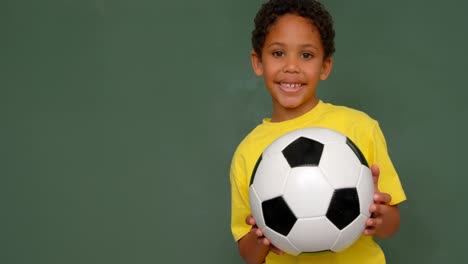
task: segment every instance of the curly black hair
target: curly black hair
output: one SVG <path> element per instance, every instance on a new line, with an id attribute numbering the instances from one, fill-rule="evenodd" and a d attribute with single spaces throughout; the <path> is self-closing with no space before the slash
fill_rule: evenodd
<path id="1" fill-rule="evenodd" d="M 334 41 L 335 33 L 333 26 L 333 20 L 331 16 L 321 3 L 315 0 L 270 0 L 263 4 L 257 13 L 254 20 L 255 26 L 254 30 L 252 32 L 251 40 L 254 51 L 260 56 L 267 35 L 270 29 L 280 16 L 287 14 L 295 14 L 311 20 L 311 21 L 319 31 L 324 51 L 324 59 L 332 56 L 335 51 Z"/>

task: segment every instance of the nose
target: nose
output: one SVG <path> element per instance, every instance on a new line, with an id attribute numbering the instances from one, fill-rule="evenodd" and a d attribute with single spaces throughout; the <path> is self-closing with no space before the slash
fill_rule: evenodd
<path id="1" fill-rule="evenodd" d="M 286 58 L 285 63 L 283 70 L 286 73 L 296 73 L 300 72 L 300 70 L 299 59 L 291 56 L 290 56 Z"/>

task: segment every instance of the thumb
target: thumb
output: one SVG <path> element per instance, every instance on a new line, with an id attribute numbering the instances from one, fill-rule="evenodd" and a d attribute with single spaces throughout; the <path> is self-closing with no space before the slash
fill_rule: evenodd
<path id="1" fill-rule="evenodd" d="M 374 187 L 375 191 L 378 191 L 378 182 L 380 173 L 380 169 L 379 169 L 378 165 L 375 165 L 375 164 L 371 166 L 371 171 L 373 178 Z"/>

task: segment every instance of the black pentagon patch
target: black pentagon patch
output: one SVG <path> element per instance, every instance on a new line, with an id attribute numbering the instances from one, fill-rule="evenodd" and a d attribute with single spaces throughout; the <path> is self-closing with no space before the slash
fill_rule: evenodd
<path id="1" fill-rule="evenodd" d="M 324 145 L 321 143 L 305 137 L 300 137 L 288 145 L 282 152 L 287 161 L 291 167 L 291 168 L 303 166 L 318 166 L 323 151 Z"/>
<path id="2" fill-rule="evenodd" d="M 261 154 L 257 161 L 254 167 L 253 172 L 252 172 L 249 186 L 252 185 L 255 177 L 256 172 L 260 163 L 262 159 L 262 155 Z"/>
<path id="3" fill-rule="evenodd" d="M 358 147 L 348 138 L 347 137 L 346 143 L 352 150 L 356 155 L 360 161 L 363 166 L 369 167 L 369 166 L 364 156 Z"/>
<path id="4" fill-rule="evenodd" d="M 289 233 L 297 220 L 296 216 L 293 213 L 282 197 L 281 196 L 262 202 L 262 208 L 265 222 L 266 226 L 279 233 L 285 236 Z"/>
<path id="5" fill-rule="evenodd" d="M 359 216 L 360 212 L 360 208 L 358 194 L 356 188 L 344 188 L 335 190 L 330 203 L 326 216 L 337 228 L 341 230 L 352 222 Z"/>

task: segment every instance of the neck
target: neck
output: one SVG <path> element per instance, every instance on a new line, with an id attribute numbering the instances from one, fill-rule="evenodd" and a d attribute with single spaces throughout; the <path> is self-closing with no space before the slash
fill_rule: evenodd
<path id="1" fill-rule="evenodd" d="M 314 98 L 309 104 L 294 108 L 285 108 L 280 106 L 280 107 L 274 105 L 273 110 L 271 121 L 272 122 L 281 122 L 290 120 L 301 116 L 313 109 L 319 102 L 318 98 Z"/>

